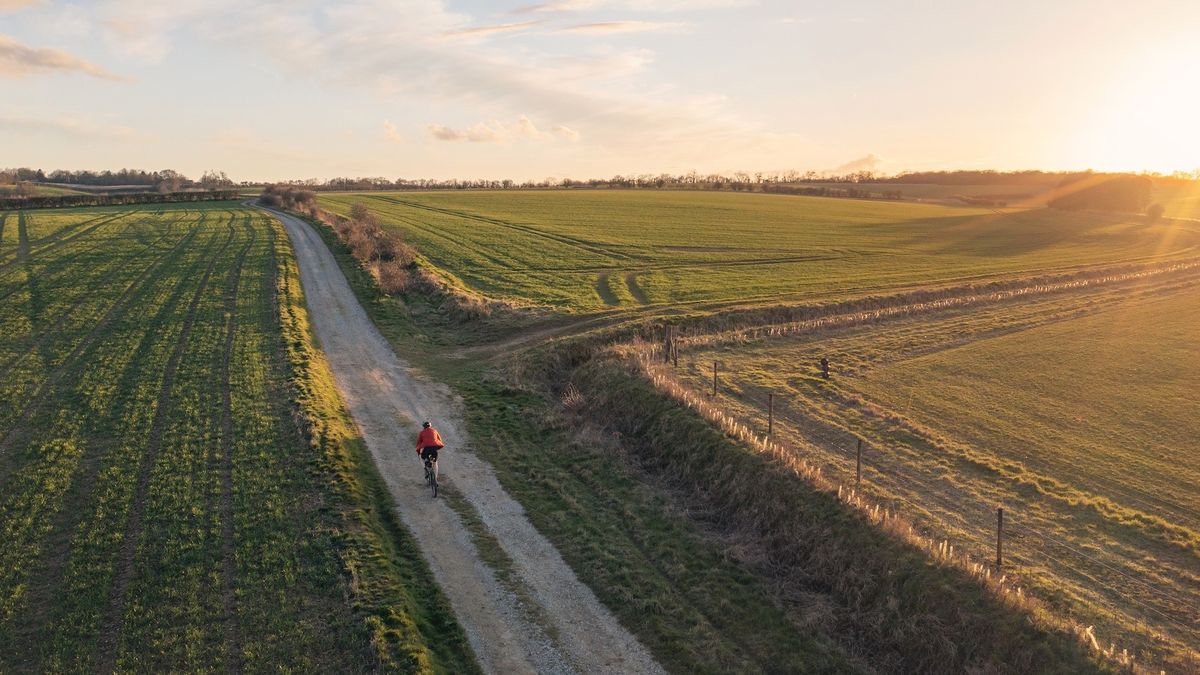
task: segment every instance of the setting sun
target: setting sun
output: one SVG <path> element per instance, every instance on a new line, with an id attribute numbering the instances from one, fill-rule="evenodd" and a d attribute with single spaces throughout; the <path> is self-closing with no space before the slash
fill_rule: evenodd
<path id="1" fill-rule="evenodd" d="M 1142 50 L 1112 74 L 1112 80 L 1105 94 L 1093 107 L 1092 118 L 1084 122 L 1075 143 L 1079 165 L 1107 171 L 1153 171 L 1163 173 L 1200 169 L 1200 79 L 1200 44 L 1191 42 L 1171 47 Z"/>

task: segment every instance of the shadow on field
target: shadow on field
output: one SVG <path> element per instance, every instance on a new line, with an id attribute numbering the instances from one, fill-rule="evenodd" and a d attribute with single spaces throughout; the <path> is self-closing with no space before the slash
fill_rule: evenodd
<path id="1" fill-rule="evenodd" d="M 17 227 L 18 241 L 16 251 L 16 261 L 18 266 L 23 269 L 26 276 L 29 300 L 28 305 L 28 317 L 30 324 L 30 335 L 35 335 L 39 332 L 45 307 L 45 303 L 38 283 L 38 279 L 33 269 L 33 261 L 30 254 L 31 244 L 29 240 L 25 215 L 22 211 L 18 214 Z"/>
<path id="2" fill-rule="evenodd" d="M 1129 247 L 1155 235 L 1155 227 L 1128 215 L 1069 212 L 1044 208 L 1033 210 L 995 213 L 981 216 L 952 216 L 931 220 L 900 221 L 881 226 L 889 229 L 908 226 L 913 229 L 911 237 L 900 244 L 935 254 L 954 254 L 984 258 L 1017 256 L 1070 243 L 1105 243 L 1114 247 Z"/>

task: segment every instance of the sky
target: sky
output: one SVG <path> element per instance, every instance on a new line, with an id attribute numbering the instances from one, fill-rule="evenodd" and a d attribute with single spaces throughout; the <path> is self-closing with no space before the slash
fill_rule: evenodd
<path id="1" fill-rule="evenodd" d="M 1188 171 L 1200 168 L 1200 3 L 1193 0 L 1089 0 L 773 2 L 766 0 L 558 0 L 499 2 L 468 0 L 172 0 L 155 4 L 137 0 L 0 0 L 0 167 L 30 166 L 48 169 L 173 168 L 191 176 L 218 169 L 241 181 L 366 176 L 394 178 L 581 178 L 667 172 L 914 170 L 975 168 Z"/>

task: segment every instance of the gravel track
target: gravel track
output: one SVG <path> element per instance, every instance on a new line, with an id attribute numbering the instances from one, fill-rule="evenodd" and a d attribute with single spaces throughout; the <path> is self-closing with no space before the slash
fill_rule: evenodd
<path id="1" fill-rule="evenodd" d="M 284 223 L 296 253 L 301 280 L 316 336 L 330 363 L 339 388 L 392 495 L 399 516 L 415 538 L 455 612 L 484 671 L 498 673 L 662 673 L 654 659 L 576 577 L 553 546 L 529 522 L 519 504 L 503 490 L 489 464 L 474 455 L 453 395 L 445 386 L 425 380 L 395 354 L 363 310 L 326 245 L 307 223 L 288 215 L 271 212 Z M 420 420 L 432 418 L 448 445 L 439 462 L 443 481 L 463 495 L 512 561 L 523 593 L 517 594 L 497 581 L 495 573 L 481 558 L 459 516 L 442 499 L 432 499 L 423 483 L 420 466 L 411 446 Z M 536 602 L 550 626 L 545 627 L 530 621 L 525 601 Z"/>

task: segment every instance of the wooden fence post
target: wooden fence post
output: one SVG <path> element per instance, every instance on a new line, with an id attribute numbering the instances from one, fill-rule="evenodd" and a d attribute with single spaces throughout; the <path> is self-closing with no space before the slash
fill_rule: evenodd
<path id="1" fill-rule="evenodd" d="M 862 438 L 857 439 L 856 462 L 856 486 L 861 483 Z"/>
<path id="2" fill-rule="evenodd" d="M 768 393 L 768 432 L 767 434 L 769 437 L 773 435 L 773 393 Z"/>
<path id="3" fill-rule="evenodd" d="M 996 566 L 998 573 L 1001 568 L 1003 559 L 1002 554 L 1003 551 L 1002 546 L 1003 520 L 1004 512 L 1003 507 L 998 507 L 997 512 L 996 552 Z"/>
<path id="4" fill-rule="evenodd" d="M 713 385 L 712 396 L 715 398 L 717 394 L 718 380 L 717 370 L 718 368 L 717 363 L 714 359 L 713 366 Z"/>

